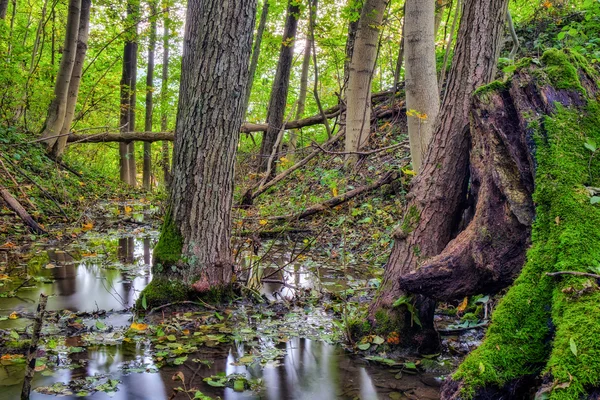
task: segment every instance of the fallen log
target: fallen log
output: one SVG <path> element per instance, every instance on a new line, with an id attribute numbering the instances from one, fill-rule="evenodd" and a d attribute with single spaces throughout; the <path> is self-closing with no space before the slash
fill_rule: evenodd
<path id="1" fill-rule="evenodd" d="M 320 204 L 314 205 L 299 213 L 283 216 L 270 217 L 269 220 L 290 221 L 300 220 L 331 209 L 334 207 L 344 203 L 357 196 L 374 190 L 397 179 L 398 176 L 396 172 L 388 172 L 375 182 L 349 191 L 338 196 L 332 198 Z"/>
<path id="2" fill-rule="evenodd" d="M 29 214 L 23 207 L 18 200 L 14 198 L 6 188 L 0 186 L 0 195 L 6 203 L 25 223 L 33 233 L 38 234 L 45 234 L 47 233 Z"/>
<path id="3" fill-rule="evenodd" d="M 48 296 L 41 292 L 39 299 L 36 316 L 33 327 L 31 343 L 28 351 L 24 382 L 22 387 L 21 400 L 28 400 L 30 397 L 31 385 L 35 372 L 36 359 L 37 359 L 38 344 L 45 314 Z"/>

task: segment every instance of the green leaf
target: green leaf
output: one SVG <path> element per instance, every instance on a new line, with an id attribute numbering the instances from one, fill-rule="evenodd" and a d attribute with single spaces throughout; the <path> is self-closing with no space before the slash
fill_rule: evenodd
<path id="1" fill-rule="evenodd" d="M 385 341 L 382 337 L 378 336 L 375 336 L 372 342 L 377 345 L 380 345 L 384 343 Z"/>
<path id="2" fill-rule="evenodd" d="M 361 350 L 365 351 L 369 349 L 371 345 L 370 343 L 362 343 L 364 344 L 360 344 L 357 346 L 359 350 Z"/>
<path id="3" fill-rule="evenodd" d="M 570 339 L 569 343 L 571 352 L 573 353 L 576 358 L 577 356 L 577 347 L 575 342 L 573 338 L 570 338 Z"/>
<path id="4" fill-rule="evenodd" d="M 594 153 L 597 149 L 597 145 L 595 141 L 593 139 L 589 138 L 588 138 L 586 142 L 584 143 L 584 147 L 590 151 Z"/>
<path id="5" fill-rule="evenodd" d="M 592 198 L 591 196 L 590 203 L 592 204 L 596 204 L 600 203 L 600 196 L 593 196 Z"/>
<path id="6" fill-rule="evenodd" d="M 147 302 L 146 295 L 144 292 L 144 295 L 143 295 L 141 303 L 142 303 L 142 307 L 146 310 L 147 308 Z"/>
<path id="7" fill-rule="evenodd" d="M 11 338 L 16 339 L 14 340 L 18 340 L 20 336 L 19 335 L 17 331 L 13 330 L 12 330 L 10 334 Z"/>
<path id="8" fill-rule="evenodd" d="M 98 320 L 97 319 L 95 325 L 98 330 L 103 330 L 107 327 L 106 326 L 102 321 Z"/>

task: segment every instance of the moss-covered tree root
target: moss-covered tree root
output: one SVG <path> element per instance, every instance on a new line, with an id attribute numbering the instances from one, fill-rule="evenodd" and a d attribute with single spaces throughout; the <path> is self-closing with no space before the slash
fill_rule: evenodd
<path id="1" fill-rule="evenodd" d="M 442 399 L 507 398 L 523 398 L 537 393 L 537 398 L 572 400 L 586 398 L 600 386 L 600 289 L 596 280 L 590 277 L 569 275 L 547 276 L 548 272 L 565 271 L 591 272 L 600 266 L 600 204 L 592 204 L 590 188 L 600 187 L 600 159 L 593 156 L 593 143 L 600 143 L 600 107 L 597 100 L 600 93 L 598 76 L 578 54 L 551 50 L 544 55 L 541 66 L 522 64 L 508 84 L 480 91 L 491 100 L 508 97 L 534 137 L 531 149 L 536 161 L 534 202 L 536 206 L 536 216 L 532 232 L 532 242 L 523 271 L 493 313 L 491 325 L 481 346 L 470 354 L 442 389 Z"/>

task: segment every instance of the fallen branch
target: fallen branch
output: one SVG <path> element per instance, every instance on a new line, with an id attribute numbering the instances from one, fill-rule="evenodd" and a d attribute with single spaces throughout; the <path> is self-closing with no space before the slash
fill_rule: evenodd
<path id="1" fill-rule="evenodd" d="M 151 309 L 148 313 L 148 315 L 149 315 L 159 310 L 176 305 L 187 304 L 189 304 L 201 306 L 211 310 L 216 310 L 216 308 L 212 306 L 211 306 L 204 302 L 188 301 L 178 301 L 176 302 L 168 303 Z"/>
<path id="2" fill-rule="evenodd" d="M 31 342 L 28 352 L 27 359 L 27 363 L 25 373 L 25 377 L 22 388 L 21 400 L 28 400 L 30 395 L 31 387 L 31 383 L 35 372 L 36 356 L 38 348 L 38 343 L 45 313 L 46 313 L 46 307 L 48 296 L 42 293 L 41 292 L 38 305 L 36 317 L 34 323 Z"/>
<path id="3" fill-rule="evenodd" d="M 35 221 L 22 206 L 10 193 L 6 188 L 0 186 L 0 194 L 6 203 L 12 210 L 16 212 L 19 217 L 23 220 L 33 233 L 38 234 L 46 234 L 47 232 L 42 228 Z"/>
<path id="4" fill-rule="evenodd" d="M 547 273 L 545 274 L 552 277 L 554 277 L 562 275 L 570 275 L 577 276 L 588 277 L 596 279 L 600 279 L 600 275 L 591 273 L 587 273 L 574 271 L 557 271 L 559 272 Z"/>
<path id="5" fill-rule="evenodd" d="M 278 216 L 270 218 L 276 220 L 288 220 L 288 221 L 304 219 L 316 214 L 327 210 L 346 202 L 359 195 L 376 189 L 386 184 L 390 183 L 397 178 L 397 174 L 394 172 L 389 172 L 372 184 L 363 186 L 352 190 L 338 196 L 332 198 L 324 202 L 310 207 L 300 213 L 284 216 Z"/>

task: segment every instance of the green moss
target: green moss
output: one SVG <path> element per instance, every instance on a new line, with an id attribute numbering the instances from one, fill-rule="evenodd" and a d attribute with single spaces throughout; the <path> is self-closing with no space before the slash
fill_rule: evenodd
<path id="1" fill-rule="evenodd" d="M 575 90 L 581 92 L 583 95 L 585 92 L 580 81 L 578 71 L 578 59 L 569 52 L 553 48 L 546 51 L 542 57 L 542 61 L 545 65 L 543 71 L 549 79 L 551 85 L 556 89 Z"/>
<path id="2" fill-rule="evenodd" d="M 504 90 L 506 87 L 506 82 L 502 82 L 502 81 L 497 80 L 489 84 L 482 86 L 475 90 L 474 95 L 483 98 L 488 94 L 491 93 Z"/>
<path id="3" fill-rule="evenodd" d="M 176 226 L 171 214 L 170 209 L 166 215 L 161 231 L 158 242 L 154 249 L 153 256 L 155 268 L 159 265 L 163 268 L 174 265 L 182 258 L 183 239 L 178 228 Z M 154 271 L 157 272 L 164 272 L 162 271 Z"/>
<path id="4" fill-rule="evenodd" d="M 158 306 L 170 303 L 187 300 L 190 298 L 193 293 L 188 285 L 179 280 L 173 280 L 157 276 L 155 276 L 151 282 L 142 291 L 136 303 L 136 308 L 139 310 L 143 310 L 143 300 L 145 297 L 146 307 L 148 310 Z"/>
<path id="5" fill-rule="evenodd" d="M 585 186 L 600 186 L 599 173 L 592 183 L 589 171 L 600 171 L 600 161 L 590 159 L 583 146 L 588 137 L 600 143 L 600 109 L 597 103 L 591 101 L 586 110 L 569 110 L 557 105 L 556 114 L 542 119 L 543 136 L 538 130 L 536 158 L 538 163 L 534 200 L 537 206 L 532 235 L 532 246 L 522 273 L 493 313 L 492 322 L 482 345 L 467 357 L 453 377 L 464 381 L 462 396 L 472 398 L 478 389 L 487 386 L 501 387 L 513 380 L 526 375 L 549 374 L 551 382 L 565 383 L 554 387 L 550 393 L 550 399 L 579 399 L 586 393 L 586 389 L 600 385 L 600 293 L 589 278 L 570 276 L 552 279 L 545 273 L 562 270 L 587 272 L 590 265 L 600 262 L 600 206 L 591 204 Z M 544 60 L 570 72 L 572 67 L 564 65 L 565 58 L 553 51 Z M 566 88 L 575 89 L 575 84 L 563 82 Z M 556 327 L 554 338 L 550 329 Z M 572 351 L 572 341 L 577 351 Z"/>
<path id="6" fill-rule="evenodd" d="M 416 206 L 412 205 L 409 208 L 404 218 L 400 228 L 403 234 L 406 235 L 410 234 L 417 226 L 420 220 L 420 212 Z"/>

